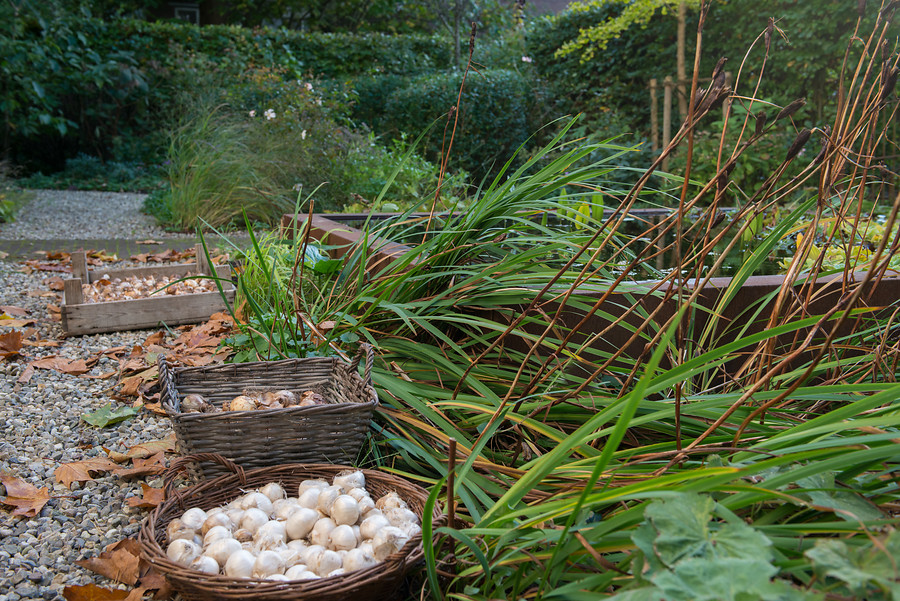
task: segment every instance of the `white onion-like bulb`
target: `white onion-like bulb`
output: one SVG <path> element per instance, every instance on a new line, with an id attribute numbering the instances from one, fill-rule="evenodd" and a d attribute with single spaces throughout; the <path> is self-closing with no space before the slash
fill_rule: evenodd
<path id="1" fill-rule="evenodd" d="M 321 578 L 316 573 L 309 571 L 308 567 L 301 564 L 295 567 L 299 568 L 303 568 L 292 572 L 284 574 L 291 580 L 312 580 Z"/>
<path id="2" fill-rule="evenodd" d="M 318 504 L 319 497 L 324 487 L 310 487 L 299 495 L 299 499 L 298 501 L 301 506 L 312 509 L 316 509 Z"/>
<path id="3" fill-rule="evenodd" d="M 215 513 L 207 512 L 207 517 L 201 528 L 201 534 L 205 536 L 213 527 L 222 527 L 227 528 L 229 532 L 233 530 L 235 525 L 228 515 L 228 514 L 222 511 L 220 511 Z"/>
<path id="4" fill-rule="evenodd" d="M 351 525 L 356 523 L 360 514 L 357 501 L 348 495 L 339 495 L 333 502 L 331 506 L 330 515 L 337 525 Z"/>
<path id="5" fill-rule="evenodd" d="M 194 529 L 187 527 L 180 518 L 175 518 L 166 526 L 167 537 L 167 541 L 171 543 L 172 542 L 179 539 L 193 540 L 196 533 Z"/>
<path id="6" fill-rule="evenodd" d="M 374 556 L 376 560 L 383 561 L 389 556 L 398 551 L 405 545 L 409 538 L 403 531 L 395 527 L 389 526 L 379 530 L 375 537 L 371 540 L 374 551 Z"/>
<path id="7" fill-rule="evenodd" d="M 341 487 L 343 493 L 345 493 L 351 489 L 356 488 L 364 489 L 366 483 L 364 474 L 358 470 L 353 471 L 343 471 L 333 478 L 333 485 Z"/>
<path id="8" fill-rule="evenodd" d="M 291 548 L 287 546 L 284 546 L 273 550 L 279 553 L 282 559 L 283 564 L 286 568 L 297 564 L 301 562 L 301 555 L 300 550 Z"/>
<path id="9" fill-rule="evenodd" d="M 233 538 L 231 531 L 223 526 L 215 526 L 206 532 L 206 533 L 203 537 L 203 546 L 206 547 L 217 540 L 231 538 Z"/>
<path id="10" fill-rule="evenodd" d="M 241 543 L 232 538 L 215 540 L 205 549 L 205 554 L 211 557 L 217 562 L 220 567 L 224 567 L 229 557 L 236 552 L 242 550 Z"/>
<path id="11" fill-rule="evenodd" d="M 317 520 L 310 533 L 309 538 L 312 543 L 316 545 L 320 545 L 324 547 L 328 545 L 331 532 L 337 526 L 331 518 L 322 518 Z M 316 569 L 317 573 L 321 573 L 322 572 Z"/>
<path id="12" fill-rule="evenodd" d="M 356 548 L 361 551 L 370 556 L 374 557 L 374 548 L 372 544 L 371 540 L 363 540 Z"/>
<path id="13" fill-rule="evenodd" d="M 272 581 L 288 581 L 291 579 L 282 574 L 276 573 L 265 577 L 265 580 Z"/>
<path id="14" fill-rule="evenodd" d="M 251 578 L 256 557 L 249 551 L 243 549 L 234 553 L 229 556 L 224 567 L 224 571 L 225 575 L 235 578 Z"/>
<path id="15" fill-rule="evenodd" d="M 174 562 L 188 567 L 195 559 L 201 555 L 202 548 L 192 541 L 184 539 L 176 539 L 169 544 L 166 550 L 167 557 Z"/>
<path id="16" fill-rule="evenodd" d="M 284 565 L 282 557 L 278 552 L 270 550 L 262 550 L 257 556 L 254 563 L 252 573 L 254 577 L 265 578 L 273 574 L 279 574 L 284 572 Z"/>
<path id="17" fill-rule="evenodd" d="M 292 540 L 300 539 L 306 537 L 313 528 L 318 519 L 318 513 L 312 509 L 301 507 L 290 516 L 286 522 L 286 532 L 288 537 Z"/>
<path id="18" fill-rule="evenodd" d="M 383 515 L 373 515 L 363 520 L 360 525 L 360 534 L 363 540 L 373 539 L 378 532 L 383 528 L 391 526 L 389 520 Z"/>
<path id="19" fill-rule="evenodd" d="M 259 527 L 254 536 L 254 540 L 260 548 L 271 548 L 284 545 L 287 539 L 285 523 L 277 520 L 271 520 Z"/>
<path id="20" fill-rule="evenodd" d="M 375 508 L 375 501 L 371 497 L 367 496 L 358 500 L 357 502 L 360 514 L 360 516 L 367 517 L 372 511 L 376 511 L 381 512 Z"/>
<path id="21" fill-rule="evenodd" d="M 196 531 L 200 531 L 207 517 L 206 512 L 199 508 L 195 507 L 187 510 L 181 517 L 182 523 L 187 527 Z"/>
<path id="22" fill-rule="evenodd" d="M 279 483 L 271 482 L 259 489 L 259 492 L 267 496 L 273 503 L 278 500 L 285 499 L 287 495 L 283 487 Z"/>
<path id="23" fill-rule="evenodd" d="M 324 546 L 318 545 L 310 545 L 305 551 L 301 552 L 301 561 L 307 565 L 309 570 L 318 573 L 317 567 L 321 554 L 326 550 Z"/>
<path id="24" fill-rule="evenodd" d="M 287 498 L 285 499 L 280 499 L 273 502 L 273 516 L 277 519 L 286 521 L 294 511 L 301 507 L 297 498 Z"/>
<path id="25" fill-rule="evenodd" d="M 252 508 L 257 508 L 263 511 L 268 516 L 272 514 L 273 510 L 273 504 L 270 498 L 261 492 L 251 492 L 245 496 L 241 505 L 241 509 L 248 510 Z"/>
<path id="26" fill-rule="evenodd" d="M 234 525 L 233 529 L 237 528 L 245 512 L 238 507 L 233 508 L 226 509 L 226 514 Z"/>
<path id="27" fill-rule="evenodd" d="M 375 504 L 376 508 L 382 510 L 383 512 L 396 507 L 408 508 L 406 503 L 396 492 L 392 491 L 386 494 L 377 500 Z"/>
<path id="28" fill-rule="evenodd" d="M 356 571 L 370 567 L 378 563 L 372 555 L 372 553 L 360 548 L 356 548 L 348 551 L 343 560 L 343 568 L 348 572 Z"/>
<path id="29" fill-rule="evenodd" d="M 404 530 L 408 530 L 410 526 L 418 526 L 419 522 L 419 517 L 411 510 L 404 508 L 394 508 L 386 511 L 385 516 L 391 524 L 393 526 L 399 527 Z"/>
<path id="30" fill-rule="evenodd" d="M 325 577 L 332 577 L 344 575 L 347 571 L 342 567 L 328 573 Z"/>
<path id="31" fill-rule="evenodd" d="M 308 490 L 312 488 L 326 488 L 329 484 L 326 480 L 322 479 L 310 479 L 302 481 L 298 487 L 298 497 L 302 497 L 303 493 Z"/>
<path id="32" fill-rule="evenodd" d="M 308 567 L 304 564 L 300 563 L 292 566 L 286 570 L 284 575 L 290 580 L 295 580 L 308 579 L 303 577 L 304 572 L 305 573 L 316 575 L 311 572 L 309 572 Z"/>
<path id="33" fill-rule="evenodd" d="M 299 553 L 302 559 L 303 554 L 309 546 L 308 541 L 301 539 L 292 540 L 287 543 L 287 547 L 296 551 Z"/>
<path id="34" fill-rule="evenodd" d="M 331 509 L 334 502 L 341 494 L 341 488 L 337 486 L 329 486 L 321 491 L 318 497 L 317 504 L 317 508 L 324 513 L 330 515 Z"/>
<path id="35" fill-rule="evenodd" d="M 359 542 L 351 526 L 347 525 L 338 525 L 331 531 L 329 541 L 329 547 L 334 550 L 342 550 L 346 551 L 355 548 Z"/>
<path id="36" fill-rule="evenodd" d="M 370 498 L 369 493 L 365 489 L 361 488 L 351 488 L 345 493 L 353 498 L 358 502 L 364 498 Z"/>
<path id="37" fill-rule="evenodd" d="M 339 554 L 331 550 L 323 550 L 319 557 L 316 572 L 321 576 L 326 575 L 342 567 L 342 560 Z"/>
<path id="38" fill-rule="evenodd" d="M 269 521 L 268 515 L 261 509 L 254 507 L 246 510 L 240 523 L 240 527 L 249 531 L 253 536 L 261 526 Z"/>
<path id="39" fill-rule="evenodd" d="M 189 566 L 193 569 L 207 574 L 214 575 L 219 573 L 219 564 L 214 558 L 205 555 L 201 555 L 193 561 Z"/>
<path id="40" fill-rule="evenodd" d="M 241 543 L 248 543 L 252 542 L 253 537 L 253 533 L 249 530 L 245 528 L 239 528 L 233 532 L 233 537 Z"/>

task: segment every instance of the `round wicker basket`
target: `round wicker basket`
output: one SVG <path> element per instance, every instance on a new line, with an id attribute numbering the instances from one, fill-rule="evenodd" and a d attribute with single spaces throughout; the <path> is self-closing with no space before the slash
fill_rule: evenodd
<path id="1" fill-rule="evenodd" d="M 303 480 L 315 478 L 330 479 L 349 467 L 330 464 L 294 464 L 245 470 L 224 457 L 214 454 L 198 454 L 176 460 L 165 474 L 166 499 L 143 522 L 139 535 L 143 558 L 164 575 L 183 599 L 194 601 L 252 599 L 256 601 L 370 601 L 394 598 L 408 569 L 423 559 L 422 535 L 415 536 L 399 551 L 374 566 L 339 576 L 314 580 L 275 582 L 253 579 L 241 579 L 204 574 L 171 561 L 165 553 L 166 525 L 190 507 L 199 507 L 207 510 L 227 503 L 249 489 L 260 487 L 270 482 L 279 482 L 287 489 L 298 486 Z M 424 489 L 399 477 L 373 470 L 362 470 L 366 479 L 366 488 L 375 499 L 391 490 L 397 492 L 421 519 L 428 494 Z M 186 471 L 188 464 L 205 460 L 220 464 L 232 472 L 187 488 L 176 489 L 174 483 L 179 473 Z M 436 508 L 432 516 L 437 526 L 443 524 L 445 519 Z"/>

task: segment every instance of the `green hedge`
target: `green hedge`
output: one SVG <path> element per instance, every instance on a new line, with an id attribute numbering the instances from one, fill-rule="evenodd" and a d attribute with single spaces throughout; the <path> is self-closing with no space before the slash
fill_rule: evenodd
<path id="1" fill-rule="evenodd" d="M 122 20 L 107 22 L 80 16 L 48 20 L 13 15 L 8 10 L 0 15 L 0 107 L 3 118 L 3 154 L 29 170 L 61 168 L 66 160 L 80 153 L 121 160 L 154 160 L 162 146 L 161 130 L 173 121 L 179 90 L 195 90 L 202 85 L 223 86 L 252 67 L 282 70 L 288 77 L 341 79 L 365 74 L 386 73 L 412 74 L 447 68 L 451 55 L 449 43 L 437 37 L 410 35 L 308 33 L 222 26 L 196 27 L 181 23 Z"/>
<path id="2" fill-rule="evenodd" d="M 477 180 L 497 170 L 531 134 L 532 127 L 529 121 L 535 98 L 526 78 L 516 71 L 487 69 L 469 75 L 466 81 L 451 159 L 451 169 L 465 169 Z M 441 118 L 456 104 L 462 77 L 460 72 L 450 71 L 409 78 L 389 77 L 363 78 L 353 82 L 359 97 L 353 116 L 365 122 L 379 134 L 388 137 L 417 136 L 436 120 L 440 119 L 423 140 L 424 155 L 432 161 L 439 161 L 446 120 Z"/>

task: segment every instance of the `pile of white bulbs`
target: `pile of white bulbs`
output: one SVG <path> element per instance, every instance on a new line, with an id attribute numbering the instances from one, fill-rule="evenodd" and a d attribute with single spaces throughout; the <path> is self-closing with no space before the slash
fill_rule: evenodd
<path id="1" fill-rule="evenodd" d="M 420 533 L 419 518 L 396 492 L 390 492 L 374 501 L 365 489 L 365 477 L 361 471 L 346 471 L 334 477 L 332 484 L 323 479 L 304 480 L 299 486 L 297 497 L 288 497 L 280 483 L 270 483 L 257 490 L 242 495 L 224 506 L 206 511 L 192 507 L 169 523 L 166 530 L 168 538 L 167 556 L 174 562 L 211 575 L 220 574 L 235 578 L 252 578 L 281 581 L 306 580 L 336 576 L 373 566 L 401 549 L 410 538 Z"/>

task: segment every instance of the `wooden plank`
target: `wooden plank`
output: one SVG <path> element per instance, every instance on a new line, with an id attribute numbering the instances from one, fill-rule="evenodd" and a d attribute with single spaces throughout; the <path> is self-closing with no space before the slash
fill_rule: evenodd
<path id="1" fill-rule="evenodd" d="M 64 301 L 66 305 L 77 305 L 83 303 L 83 294 L 82 281 L 79 277 L 74 279 L 68 279 L 64 281 Z"/>
<path id="2" fill-rule="evenodd" d="M 211 292 L 119 301 L 73 305 L 63 305 L 63 311 L 67 334 L 76 335 L 125 330 L 154 328 L 163 323 L 170 326 L 202 322 L 215 313 L 226 309 L 225 303 L 218 292 Z M 227 302 L 232 303 L 234 298 L 234 288 L 226 291 Z"/>
<path id="3" fill-rule="evenodd" d="M 72 271 L 73 277 L 79 279 L 85 283 L 90 283 L 90 273 L 87 266 L 86 259 L 86 255 L 84 251 L 79 251 L 71 253 Z"/>

